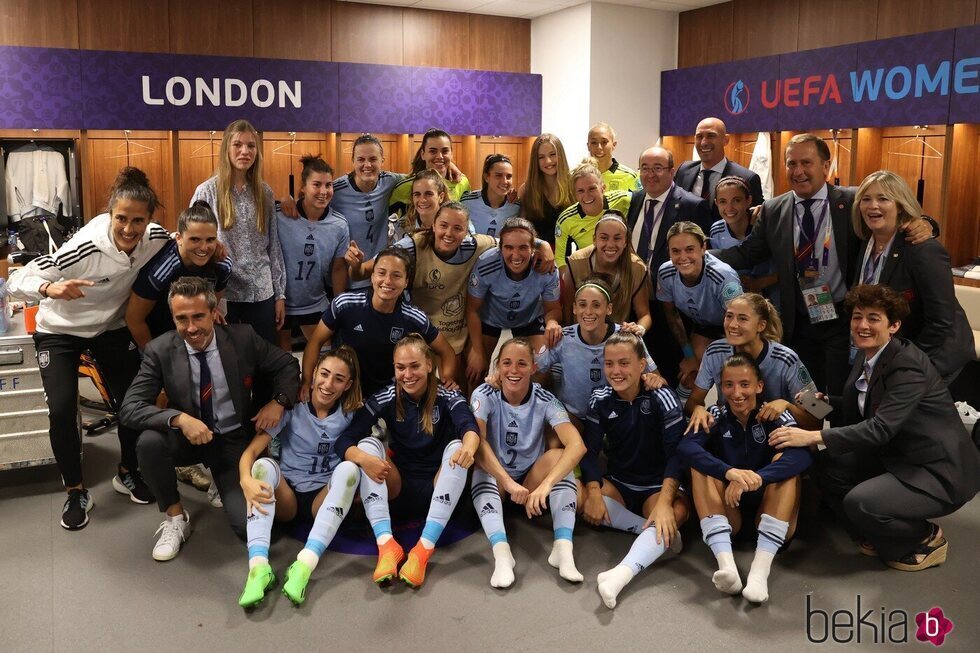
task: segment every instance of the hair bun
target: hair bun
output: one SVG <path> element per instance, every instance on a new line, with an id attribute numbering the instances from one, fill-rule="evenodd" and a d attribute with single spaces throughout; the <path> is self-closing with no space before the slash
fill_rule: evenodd
<path id="1" fill-rule="evenodd" d="M 137 167 L 128 166 L 121 169 L 117 176 L 114 186 L 119 187 L 125 185 L 132 185 L 149 186 L 149 180 L 146 174 Z"/>

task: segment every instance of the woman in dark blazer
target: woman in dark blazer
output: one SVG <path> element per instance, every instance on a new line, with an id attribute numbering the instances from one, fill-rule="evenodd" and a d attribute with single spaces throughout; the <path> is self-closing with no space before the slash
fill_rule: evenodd
<path id="1" fill-rule="evenodd" d="M 908 302 L 911 314 L 902 323 L 900 335 L 910 340 L 927 354 L 945 382 L 949 384 L 966 364 L 974 359 L 975 352 L 972 331 L 965 313 L 955 297 L 948 253 L 938 240 L 930 239 L 917 245 L 909 244 L 904 237 L 895 237 L 903 225 L 922 216 L 922 210 L 903 178 L 888 170 L 880 170 L 866 177 L 857 190 L 852 210 L 853 230 L 868 240 L 853 283 L 878 283 L 892 288 Z"/>
<path id="2" fill-rule="evenodd" d="M 882 285 L 858 285 L 847 294 L 846 305 L 851 312 L 850 327 L 853 340 L 860 351 L 836 410 L 842 411 L 845 426 L 813 432 L 786 426 L 771 433 L 770 444 L 777 448 L 826 444 L 828 457 L 821 482 L 832 507 L 841 507 L 850 532 L 863 540 L 862 553 L 879 556 L 888 566 L 905 571 L 918 571 L 945 562 L 948 544 L 940 527 L 926 520 L 954 513 L 980 491 L 980 454 L 962 425 L 950 395 L 927 354 L 904 338 L 894 337 L 908 311 L 906 302 L 892 290 Z"/>

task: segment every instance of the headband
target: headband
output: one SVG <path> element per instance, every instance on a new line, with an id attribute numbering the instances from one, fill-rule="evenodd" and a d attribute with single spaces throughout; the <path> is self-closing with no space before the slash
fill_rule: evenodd
<path id="1" fill-rule="evenodd" d="M 614 220 L 625 227 L 627 227 L 626 223 L 621 216 L 615 213 L 606 213 L 596 222 L 596 227 L 604 221 Z"/>
<path id="2" fill-rule="evenodd" d="M 600 291 L 606 298 L 610 304 L 612 300 L 609 293 L 606 289 L 599 285 L 595 283 L 591 282 L 587 282 L 578 287 L 575 293 L 575 297 L 580 292 L 587 287 L 591 287 L 596 289 Z"/>

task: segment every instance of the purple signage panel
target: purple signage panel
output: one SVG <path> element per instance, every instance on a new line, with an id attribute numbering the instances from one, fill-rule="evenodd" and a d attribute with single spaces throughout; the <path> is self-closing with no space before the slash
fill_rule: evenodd
<path id="1" fill-rule="evenodd" d="M 779 130 L 803 131 L 817 129 L 851 128 L 866 124 L 855 122 L 852 104 L 843 100 L 847 89 L 848 71 L 854 70 L 857 63 L 858 49 L 855 44 L 839 47 L 825 48 L 799 53 L 786 54 L 779 57 L 779 74 L 769 78 L 765 86 L 760 88 L 760 101 L 762 105 L 778 107 L 776 124 Z M 775 127 L 766 130 L 774 131 Z"/>
<path id="2" fill-rule="evenodd" d="M 538 136 L 541 132 L 542 80 L 541 75 L 532 75 L 512 73 L 481 72 L 482 79 L 480 86 L 482 90 L 481 109 L 477 125 L 483 129 L 482 135 Z"/>
<path id="3" fill-rule="evenodd" d="M 324 62 L 36 48 L 0 47 L 0 128 L 47 128 L 216 130 L 243 116 L 266 131 L 367 131 L 417 133 L 434 125 L 456 134 L 534 135 L 540 132 L 541 77 L 537 75 Z"/>
<path id="4" fill-rule="evenodd" d="M 980 111 L 980 28 L 974 26 L 829 48 L 662 73 L 662 107 L 661 133 L 668 135 L 691 134 L 700 118 L 717 115 L 726 121 L 730 132 L 787 130 L 975 122 Z"/>
<path id="5" fill-rule="evenodd" d="M 876 126 L 946 124 L 948 119 L 952 79 L 954 30 L 941 31 L 862 43 L 858 44 L 857 65 L 849 74 L 846 86 L 854 121 L 851 126 Z M 974 52 L 980 51 L 980 45 L 974 41 Z"/>
<path id="6" fill-rule="evenodd" d="M 359 64 L 339 64 L 339 89 L 343 89 L 339 96 L 339 123 L 337 131 L 352 132 L 407 133 L 403 128 L 411 105 L 413 90 L 412 79 L 413 69 L 409 67 L 385 65 Z"/>
<path id="7" fill-rule="evenodd" d="M 975 123 L 980 121 L 980 54 L 980 25 L 955 29 L 954 59 L 956 63 L 952 72 L 953 82 L 953 92 L 950 103 L 949 123 Z"/>
<path id="8" fill-rule="evenodd" d="M 712 67 L 715 72 L 712 97 L 722 105 L 721 113 L 705 114 L 722 118 L 731 133 L 741 133 L 753 131 L 770 131 L 776 129 L 777 113 L 771 110 L 764 110 L 762 92 L 767 82 L 779 76 L 780 58 L 773 56 L 753 59 L 749 61 L 728 63 Z M 687 133 L 693 133 L 699 119 L 691 123 Z"/>
<path id="9" fill-rule="evenodd" d="M 138 129 L 202 129 L 206 128 L 175 127 L 174 105 L 163 101 L 147 103 L 147 98 L 163 97 L 163 86 L 174 74 L 172 54 L 135 53 L 121 58 L 118 52 L 108 51 L 84 51 L 79 51 L 83 92 L 81 96 L 81 113 L 85 118 L 84 128 L 113 130 Z M 205 129 L 223 129 L 225 125 L 210 125 Z"/>
<path id="10" fill-rule="evenodd" d="M 715 90 L 715 79 L 714 66 L 701 66 L 679 70 L 664 71 L 661 75 L 661 135 L 684 135 L 694 133 L 697 124 L 703 117 L 719 116 L 719 105 Z"/>
<path id="11" fill-rule="evenodd" d="M 82 87 L 79 65 L 79 52 L 75 50 L 0 46 L 0 128 L 11 129 L 77 129 L 84 126 L 82 110 L 80 99 Z"/>

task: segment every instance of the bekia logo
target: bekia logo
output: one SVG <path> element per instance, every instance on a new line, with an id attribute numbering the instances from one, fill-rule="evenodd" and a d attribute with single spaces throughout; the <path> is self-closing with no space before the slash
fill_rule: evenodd
<path id="1" fill-rule="evenodd" d="M 747 85 L 741 79 L 733 82 L 726 88 L 724 100 L 726 110 L 732 115 L 739 115 L 748 109 L 749 101 L 749 90 Z"/>
<path id="2" fill-rule="evenodd" d="M 907 643 L 909 639 L 909 613 L 902 609 L 887 610 L 885 607 L 862 609 L 862 596 L 857 594 L 854 612 L 847 609 L 838 609 L 829 613 L 812 605 L 812 594 L 806 596 L 806 638 L 812 644 L 822 644 L 831 641 L 838 644 L 862 643 L 889 644 Z M 934 607 L 927 611 L 917 613 L 914 617 L 915 639 L 923 643 L 928 642 L 938 647 L 943 645 L 947 637 L 954 629 L 953 622 L 945 616 L 941 607 Z"/>

